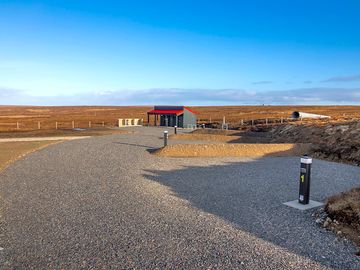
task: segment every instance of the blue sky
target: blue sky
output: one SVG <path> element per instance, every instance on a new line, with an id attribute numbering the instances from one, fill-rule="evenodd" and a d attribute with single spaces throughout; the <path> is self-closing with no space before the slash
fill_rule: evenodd
<path id="1" fill-rule="evenodd" d="M 56 1 L 0 1 L 0 104 L 71 105 L 127 105 L 183 103 L 187 105 L 274 104 L 360 104 L 360 15 L 360 2 L 356 0 L 350 1 L 309 1 L 305 0 L 261 1 L 257 0 L 247 1 L 201 1 L 178 0 L 126 1 Z"/>

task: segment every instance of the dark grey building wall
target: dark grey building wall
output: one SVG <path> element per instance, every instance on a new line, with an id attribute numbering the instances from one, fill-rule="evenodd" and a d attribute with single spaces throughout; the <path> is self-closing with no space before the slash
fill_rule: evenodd
<path id="1" fill-rule="evenodd" d="M 186 109 L 184 107 L 184 114 L 183 127 L 186 128 L 189 126 L 187 125 L 196 125 L 197 121 L 197 119 L 196 115 L 192 113 Z"/>

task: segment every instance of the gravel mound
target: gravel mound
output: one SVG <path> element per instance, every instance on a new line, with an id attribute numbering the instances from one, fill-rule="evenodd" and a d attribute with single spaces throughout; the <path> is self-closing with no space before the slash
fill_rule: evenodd
<path id="1" fill-rule="evenodd" d="M 252 157 L 275 156 L 299 156 L 308 153 L 310 146 L 309 144 L 205 144 L 193 145 L 183 144 L 181 145 L 169 145 L 163 148 L 157 150 L 153 153 L 158 156 L 179 157 Z"/>
<path id="2" fill-rule="evenodd" d="M 193 140 L 200 141 L 198 140 L 211 141 L 230 142 L 234 140 L 239 140 L 242 138 L 239 136 L 229 136 L 223 135 L 203 134 L 195 134 L 191 133 L 191 134 L 175 134 L 170 136 L 170 139 L 181 140 Z"/>

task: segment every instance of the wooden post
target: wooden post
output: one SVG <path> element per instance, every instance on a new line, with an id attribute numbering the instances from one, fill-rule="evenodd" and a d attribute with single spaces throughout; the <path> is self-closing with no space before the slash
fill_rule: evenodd
<path id="1" fill-rule="evenodd" d="M 244 123 L 243 118 L 242 120 L 241 118 L 240 125 L 242 125 L 243 127 Z"/>
<path id="2" fill-rule="evenodd" d="M 56 120 L 55 124 L 55 128 L 57 131 L 58 127 L 58 122 Z"/>
<path id="3" fill-rule="evenodd" d="M 72 122 L 72 128 L 74 129 L 75 128 L 75 124 L 73 120 Z"/>
<path id="4" fill-rule="evenodd" d="M 91 128 L 91 121 L 89 121 L 89 128 Z"/>
<path id="5" fill-rule="evenodd" d="M 102 123 L 103 128 L 105 125 L 104 120 Z"/>
<path id="6" fill-rule="evenodd" d="M 19 130 L 19 122 L 16 123 L 17 127 L 17 130 Z"/>
<path id="7" fill-rule="evenodd" d="M 38 122 L 38 127 L 39 131 L 41 129 L 41 125 L 39 120 Z"/>
<path id="8" fill-rule="evenodd" d="M 254 124 L 254 120 L 252 118 L 251 123 L 252 127 Z"/>
<path id="9" fill-rule="evenodd" d="M 210 124 L 212 123 L 212 119 L 210 115 L 210 122 L 209 120 Z"/>
<path id="10" fill-rule="evenodd" d="M 266 118 L 266 119 L 265 122 L 266 120 L 266 125 L 268 125 L 268 118 Z"/>
<path id="11" fill-rule="evenodd" d="M 283 124 L 283 118 L 282 116 L 280 122 L 281 120 L 281 124 Z"/>

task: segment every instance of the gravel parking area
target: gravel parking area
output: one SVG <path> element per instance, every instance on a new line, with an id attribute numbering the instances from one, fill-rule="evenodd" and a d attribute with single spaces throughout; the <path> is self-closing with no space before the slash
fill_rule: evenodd
<path id="1" fill-rule="evenodd" d="M 162 128 L 133 128 L 134 134 L 115 135 L 70 141 L 54 145 L 34 153 L 15 163 L 0 173 L 0 189 L 2 200 L 0 269 L 166 269 L 170 268 L 207 269 L 360 269 L 360 258 L 353 254 L 358 250 L 353 244 L 318 226 L 311 215 L 313 210 L 303 212 L 287 207 L 281 203 L 297 198 L 299 159 L 295 157 L 235 158 L 166 158 L 152 155 L 151 151 L 162 145 Z M 312 199 L 320 201 L 331 195 L 359 184 L 360 167 L 315 160 L 313 168 Z M 190 143 L 184 140 L 169 143 Z"/>

